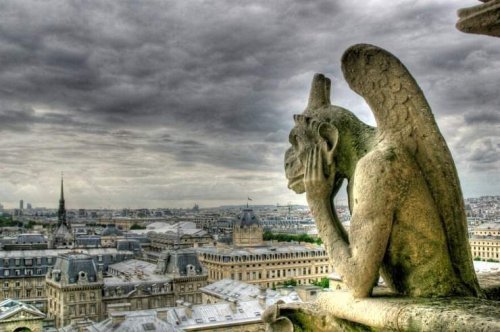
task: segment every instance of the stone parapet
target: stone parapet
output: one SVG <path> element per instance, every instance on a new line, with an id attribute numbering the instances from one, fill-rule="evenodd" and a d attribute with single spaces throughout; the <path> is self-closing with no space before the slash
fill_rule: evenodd
<path id="1" fill-rule="evenodd" d="M 319 294 L 318 299 L 313 304 L 289 305 L 281 305 L 270 308 L 264 314 L 264 320 L 269 323 L 269 331 L 279 332 L 300 330 L 320 332 L 327 331 L 461 331 L 467 332 L 490 331 L 500 331 L 500 302 L 496 301 L 469 297 L 427 298 L 414 298 L 400 297 L 389 294 L 379 294 L 371 298 L 359 299 L 354 299 L 348 291 L 339 290 Z"/>
<path id="2" fill-rule="evenodd" d="M 480 331 L 500 331 L 500 302 L 469 297 L 451 298 L 410 298 L 381 295 L 377 297 L 362 299 L 354 299 L 348 291 L 334 291 L 333 292 L 320 294 L 316 303 L 319 309 L 326 312 L 338 318 L 368 326 L 375 329 L 401 331 L 465 331 L 475 332 Z"/>

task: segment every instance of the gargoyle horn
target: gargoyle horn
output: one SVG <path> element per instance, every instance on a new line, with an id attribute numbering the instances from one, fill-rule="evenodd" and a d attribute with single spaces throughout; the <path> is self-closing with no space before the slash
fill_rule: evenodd
<path id="1" fill-rule="evenodd" d="M 315 74 L 312 82 L 308 104 L 307 108 L 312 109 L 330 105 L 330 95 L 331 81 L 322 74 Z"/>

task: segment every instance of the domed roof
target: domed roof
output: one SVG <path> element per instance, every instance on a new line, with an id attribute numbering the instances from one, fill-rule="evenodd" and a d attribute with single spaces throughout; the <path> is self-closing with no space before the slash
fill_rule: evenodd
<path id="1" fill-rule="evenodd" d="M 102 231 L 101 236 L 120 236 L 124 234 L 113 224 L 107 224 L 104 230 Z"/>
<path id="2" fill-rule="evenodd" d="M 243 227 L 249 227 L 254 225 L 259 226 L 260 226 L 260 221 L 258 217 L 254 214 L 253 209 L 249 208 L 245 208 L 237 217 L 236 226 Z"/>

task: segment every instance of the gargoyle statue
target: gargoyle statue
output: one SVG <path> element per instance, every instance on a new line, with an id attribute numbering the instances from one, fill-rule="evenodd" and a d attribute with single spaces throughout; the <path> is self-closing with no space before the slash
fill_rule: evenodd
<path id="1" fill-rule="evenodd" d="M 349 48 L 342 57 L 342 71 L 351 88 L 365 99 L 373 112 L 377 123 L 376 128 L 366 125 L 345 109 L 330 104 L 330 80 L 317 73 L 313 80 L 308 105 L 303 114 L 294 116 L 295 124 L 289 135 L 291 146 L 285 154 L 285 169 L 290 188 L 297 193 L 306 193 L 306 197 L 332 264 L 355 297 L 368 297 L 380 274 L 391 289 L 404 295 L 418 297 L 449 296 L 481 296 L 474 269 L 466 233 L 467 229 L 463 200 L 458 177 L 450 152 L 436 124 L 425 97 L 414 79 L 405 67 L 396 57 L 384 50 L 371 45 L 359 44 Z M 351 220 L 348 235 L 336 215 L 333 199 L 340 188 L 346 178 Z"/>

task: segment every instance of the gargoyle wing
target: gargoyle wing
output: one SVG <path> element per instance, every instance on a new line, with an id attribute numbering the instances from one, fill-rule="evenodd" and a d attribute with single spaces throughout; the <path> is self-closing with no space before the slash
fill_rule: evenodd
<path id="1" fill-rule="evenodd" d="M 388 139 L 396 144 L 404 146 L 415 157 L 429 188 L 439 212 L 446 233 L 451 260 L 456 273 L 471 290 L 472 294 L 477 295 L 481 293 L 474 270 L 469 244 L 467 238 L 467 224 L 462 193 L 456 169 L 450 152 L 439 130 L 429 106 L 420 88 L 405 66 L 394 56 L 388 52 L 375 46 L 366 44 L 358 44 L 347 49 L 342 58 L 342 70 L 345 78 L 352 90 L 364 98 L 373 112 L 383 139 Z"/>

